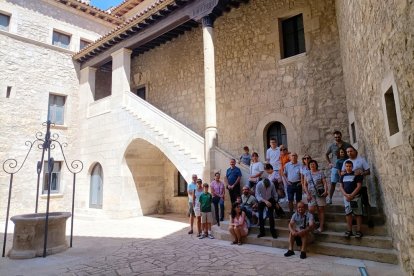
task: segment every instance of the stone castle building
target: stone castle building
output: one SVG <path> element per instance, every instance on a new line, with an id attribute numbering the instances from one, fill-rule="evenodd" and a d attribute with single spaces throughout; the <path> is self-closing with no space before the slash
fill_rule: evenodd
<path id="1" fill-rule="evenodd" d="M 35 132 L 40 131 L 49 111 L 54 125 L 51 131 L 59 134 L 59 139 L 68 143 L 66 158 L 83 160 L 84 169 L 77 179 L 76 212 L 77 216 L 123 218 L 155 213 L 159 211 L 182 212 L 186 209 L 185 184 L 194 172 L 209 182 L 214 171 L 226 171 L 229 158 L 240 156 L 242 147 L 247 145 L 263 158 L 269 137 L 275 136 L 291 150 L 303 154 L 308 153 L 327 170 L 324 154 L 335 130 L 342 130 L 345 141 L 350 141 L 368 161 L 372 172 L 369 181 L 371 202 L 383 211 L 403 268 L 410 274 L 414 273 L 414 216 L 411 211 L 414 207 L 413 153 L 414 147 L 414 74 L 412 69 L 414 50 L 414 3 L 406 0 L 385 1 L 325 0 L 127 0 L 109 11 L 102 11 L 90 5 L 88 1 L 66 0 L 2 0 L 0 6 L 0 159 L 15 158 L 21 162 L 27 151 L 25 141 L 34 139 Z M 24 168 L 15 177 L 12 198 L 12 213 L 33 212 L 36 193 L 36 163 L 40 156 L 35 150 L 28 158 Z M 53 176 L 51 210 L 69 210 L 72 197 L 72 179 L 61 154 L 56 150 Z M 9 176 L 0 171 L 0 192 L 2 199 L 7 197 Z M 40 211 L 45 209 L 47 183 L 43 183 L 40 198 Z M 0 200 L 0 210 L 6 210 L 6 200 Z M 249 168 L 242 167 L 245 178 Z"/>

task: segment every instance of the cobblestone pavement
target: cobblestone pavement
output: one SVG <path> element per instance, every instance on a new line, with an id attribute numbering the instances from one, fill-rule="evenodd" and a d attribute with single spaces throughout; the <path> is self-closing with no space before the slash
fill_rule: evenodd
<path id="1" fill-rule="evenodd" d="M 39 258 L 24 260 L 12 260 L 5 258 L 0 259 L 0 275 L 141 275 L 281 275 L 361 275 L 358 268 L 365 267 L 370 275 L 403 275 L 398 266 L 359 260 L 331 257 L 314 254 L 309 254 L 307 259 L 301 260 L 298 253 L 288 259 L 283 256 L 285 249 L 270 248 L 251 245 L 231 245 L 226 241 L 204 239 L 200 240 L 194 235 L 187 235 L 188 224 L 183 222 L 183 217 L 174 217 L 172 221 L 153 217 L 144 217 L 125 220 L 110 220 L 102 221 L 76 220 L 75 228 L 74 247 L 64 252 L 43 258 Z M 12 234 L 8 237 L 10 249 Z"/>

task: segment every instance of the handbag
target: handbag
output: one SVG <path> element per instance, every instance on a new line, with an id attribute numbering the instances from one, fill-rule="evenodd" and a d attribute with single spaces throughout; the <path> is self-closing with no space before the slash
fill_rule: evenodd
<path id="1" fill-rule="evenodd" d="M 309 173 L 310 177 L 311 177 L 312 183 L 316 192 L 316 195 L 320 197 L 322 197 L 322 196 L 325 192 L 324 186 L 323 188 L 317 188 L 313 179 L 312 174 L 313 173 Z"/>

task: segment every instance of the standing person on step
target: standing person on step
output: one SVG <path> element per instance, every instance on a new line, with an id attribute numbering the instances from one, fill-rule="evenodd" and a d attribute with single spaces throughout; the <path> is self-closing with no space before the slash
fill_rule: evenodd
<path id="1" fill-rule="evenodd" d="M 253 195 L 254 193 L 256 184 L 261 180 L 263 172 L 264 172 L 264 167 L 262 163 L 262 162 L 259 161 L 259 157 L 257 152 L 253 152 L 252 154 L 252 158 L 250 166 L 250 172 L 249 181 L 249 185 L 252 190 Z"/>
<path id="2" fill-rule="evenodd" d="M 292 214 L 294 205 L 293 203 L 295 197 L 297 203 L 302 200 L 302 196 L 301 173 L 301 165 L 298 161 L 298 154 L 294 152 L 290 156 L 291 161 L 286 164 L 283 172 L 283 176 L 287 179 L 288 184 L 287 186 L 287 190 L 289 205 L 289 209 Z"/>
<path id="3" fill-rule="evenodd" d="M 316 232 L 318 233 L 323 232 L 324 228 L 326 198 L 328 194 L 328 188 L 325 177 L 324 173 L 318 169 L 318 164 L 316 160 L 311 160 L 309 163 L 310 171 L 305 178 L 305 189 L 307 196 L 309 211 L 314 215 L 317 208 L 320 225 Z"/>
<path id="4" fill-rule="evenodd" d="M 240 157 L 239 164 L 243 164 L 249 166 L 250 166 L 251 160 L 251 156 L 249 152 L 249 148 L 248 146 L 244 146 L 243 148 L 244 152 Z"/>
<path id="5" fill-rule="evenodd" d="M 215 176 L 215 180 L 212 181 L 210 187 L 211 185 L 211 193 L 213 197 L 214 198 L 212 198 L 215 210 L 215 216 L 217 221 L 217 225 L 220 226 L 220 221 L 224 221 L 224 204 L 225 188 L 224 184 L 220 179 L 220 173 L 216 171 Z M 220 207 L 220 217 L 219 214 L 219 205 Z"/>
<path id="6" fill-rule="evenodd" d="M 260 228 L 260 232 L 257 237 L 259 238 L 265 236 L 265 232 L 264 223 L 265 225 L 264 211 L 267 206 L 268 212 L 268 216 L 269 220 L 270 230 L 272 237 L 276 239 L 277 237 L 277 232 L 275 228 L 274 215 L 275 206 L 278 200 L 278 196 L 275 187 L 268 178 L 266 178 L 259 182 L 256 186 L 256 198 L 258 202 L 259 222 Z"/>
<path id="7" fill-rule="evenodd" d="M 211 209 L 212 199 L 212 195 L 208 192 L 209 184 L 204 182 L 203 187 L 203 192 L 200 196 L 199 200 L 200 202 L 201 216 L 202 229 L 204 229 L 204 234 L 200 234 L 202 235 L 198 239 L 203 239 L 207 237 L 207 238 L 214 239 L 214 237 L 211 233 L 211 226 L 213 221 Z"/>
<path id="8" fill-rule="evenodd" d="M 366 160 L 358 155 L 358 151 L 354 147 L 350 146 L 345 150 L 349 158 L 347 161 L 352 161 L 353 165 L 353 172 L 357 175 L 361 175 L 363 178 L 362 186 L 360 191 L 362 202 L 363 208 L 368 218 L 368 223 L 369 227 L 373 227 L 375 225 L 371 219 L 370 214 L 370 206 L 368 192 L 368 188 L 365 180 L 365 176 L 370 175 L 370 168 Z M 346 170 L 345 164 L 346 160 L 342 167 L 341 175 L 345 174 Z"/>
<path id="9" fill-rule="evenodd" d="M 236 166 L 236 161 L 233 157 L 231 160 L 230 158 L 230 168 L 227 169 L 226 174 L 224 181 L 226 186 L 229 191 L 230 199 L 233 206 L 234 201 L 235 203 L 237 198 L 239 195 L 240 197 L 240 182 L 242 174 L 240 169 Z"/>
<path id="10" fill-rule="evenodd" d="M 195 191 L 197 187 L 196 183 L 197 179 L 197 175 L 193 173 L 192 178 L 192 182 L 187 185 L 188 203 L 188 214 L 190 218 L 190 232 L 189 230 L 188 234 L 193 234 L 193 227 L 195 215 L 194 210 L 194 191 Z"/>
<path id="11" fill-rule="evenodd" d="M 280 151 L 280 160 L 279 175 L 280 175 L 284 185 L 285 191 L 286 195 L 287 194 L 287 190 L 288 182 L 286 178 L 283 173 L 286 165 L 289 161 L 290 163 L 290 153 L 285 145 L 281 144 L 279 147 Z M 281 202 L 283 202 L 286 200 L 284 199 L 280 199 Z"/>
<path id="12" fill-rule="evenodd" d="M 269 140 L 270 146 L 266 152 L 266 162 L 270 163 L 275 171 L 279 171 L 280 167 L 280 149 L 277 145 L 277 139 L 275 138 L 270 138 L 270 142 Z"/>
<path id="13" fill-rule="evenodd" d="M 332 204 L 332 197 L 336 187 L 336 183 L 338 182 L 339 178 L 339 173 L 335 166 L 335 164 L 337 160 L 337 153 L 340 148 L 345 149 L 345 150 L 350 146 L 352 146 L 350 144 L 344 141 L 342 141 L 342 134 L 340 131 L 336 130 L 332 133 L 336 142 L 333 143 L 329 146 L 325 155 L 327 161 L 329 166 L 331 169 L 331 184 L 329 193 L 329 197 L 327 198 L 327 202 L 328 204 Z M 332 160 L 330 157 L 332 154 Z"/>

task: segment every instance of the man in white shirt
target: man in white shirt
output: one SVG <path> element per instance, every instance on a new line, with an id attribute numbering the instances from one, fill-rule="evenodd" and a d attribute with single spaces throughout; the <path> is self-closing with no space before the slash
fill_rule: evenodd
<path id="1" fill-rule="evenodd" d="M 250 170 L 249 183 L 250 188 L 252 188 L 252 190 L 253 194 L 255 190 L 254 188 L 257 183 L 261 180 L 262 175 L 264 171 L 264 167 L 262 163 L 257 159 L 259 158 L 257 153 L 255 152 L 252 153 L 252 158 L 250 166 Z"/>
<path id="2" fill-rule="evenodd" d="M 271 138 L 270 141 L 270 146 L 267 150 L 266 153 L 266 161 L 272 165 L 274 170 L 277 171 L 279 171 L 280 165 L 280 149 L 277 145 L 277 141 L 276 138 Z"/>

